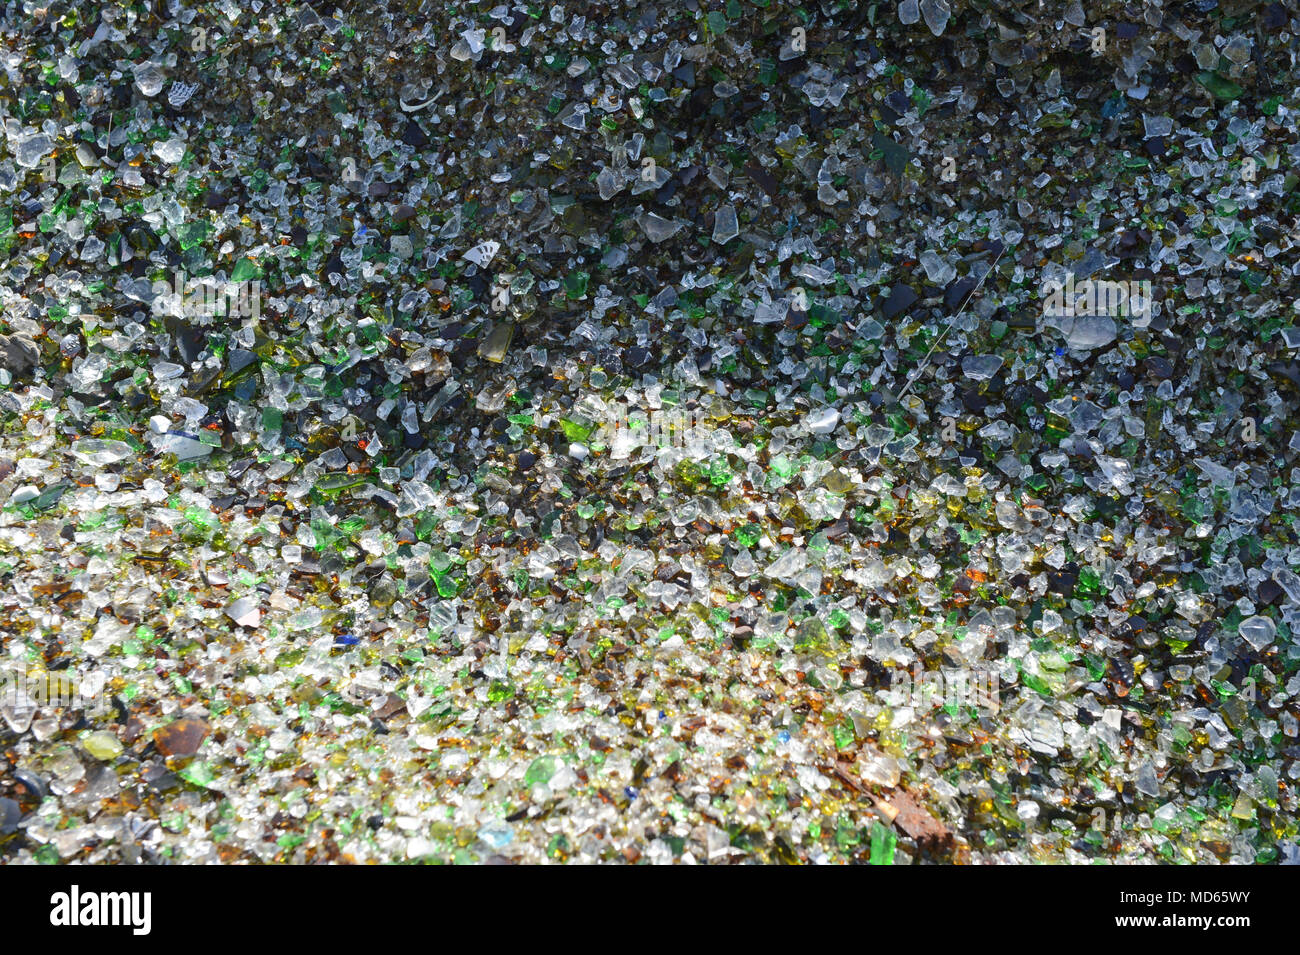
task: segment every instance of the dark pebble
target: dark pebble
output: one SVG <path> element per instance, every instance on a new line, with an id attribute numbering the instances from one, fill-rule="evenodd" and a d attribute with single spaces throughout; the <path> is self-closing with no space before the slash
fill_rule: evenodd
<path id="1" fill-rule="evenodd" d="M 1158 356 L 1151 356 L 1144 363 L 1144 367 L 1147 373 L 1160 380 L 1170 379 L 1173 374 L 1173 365 L 1168 359 Z"/>
<path id="2" fill-rule="evenodd" d="M 415 148 L 421 148 L 429 145 L 429 139 L 420 126 L 415 120 L 408 120 L 407 124 L 402 134 L 401 138 L 404 143 Z"/>
<path id="3" fill-rule="evenodd" d="M 179 329 L 173 340 L 180 358 L 185 364 L 189 364 L 197 360 L 204 347 L 206 336 L 201 330 L 187 326 Z"/>
<path id="4" fill-rule="evenodd" d="M 918 299 L 916 292 L 908 286 L 900 284 L 894 286 L 882 307 L 883 318 L 891 319 L 908 310 Z"/>
<path id="5" fill-rule="evenodd" d="M 964 407 L 973 414 L 982 414 L 989 403 L 989 400 L 974 390 L 965 390 L 961 396 Z"/>
<path id="6" fill-rule="evenodd" d="M 744 167 L 745 172 L 769 197 L 777 198 L 779 190 L 779 186 L 775 177 L 756 164 L 752 163 Z"/>
<path id="7" fill-rule="evenodd" d="M 1266 605 L 1276 605 L 1280 600 L 1284 592 L 1282 588 L 1276 581 L 1271 578 L 1267 578 L 1258 585 L 1257 592 L 1257 597 L 1260 602 Z"/>
<path id="8" fill-rule="evenodd" d="M 966 298 L 976 285 L 975 279 L 968 277 L 960 277 L 949 284 L 944 294 L 944 306 L 951 309 L 957 308 Z"/>
<path id="9" fill-rule="evenodd" d="M 22 814 L 20 806 L 15 800 L 5 797 L 0 797 L 0 835 L 5 835 L 15 832 Z"/>

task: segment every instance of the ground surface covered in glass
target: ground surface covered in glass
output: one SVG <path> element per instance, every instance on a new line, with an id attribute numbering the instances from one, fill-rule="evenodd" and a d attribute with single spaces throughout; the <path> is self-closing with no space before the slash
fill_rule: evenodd
<path id="1" fill-rule="evenodd" d="M 1225 2 L 763 2 L 327 4 L 8 2 L 0 19 L 0 854 L 5 862 L 1274 862 L 1297 861 L 1300 370 L 1296 302 L 1300 264 L 1300 13 L 1294 3 Z"/>

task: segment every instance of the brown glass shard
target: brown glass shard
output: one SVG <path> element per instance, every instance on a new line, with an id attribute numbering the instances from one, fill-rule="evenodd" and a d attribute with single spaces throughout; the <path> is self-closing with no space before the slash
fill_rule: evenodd
<path id="1" fill-rule="evenodd" d="M 210 731 L 207 723 L 201 719 L 191 718 L 183 718 L 156 730 L 153 735 L 156 747 L 164 756 L 191 756 L 195 754 Z"/>

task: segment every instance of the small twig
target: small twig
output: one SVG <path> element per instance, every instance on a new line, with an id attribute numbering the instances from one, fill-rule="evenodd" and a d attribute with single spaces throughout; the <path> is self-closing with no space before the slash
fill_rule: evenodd
<path id="1" fill-rule="evenodd" d="M 102 158 L 103 162 L 111 168 L 116 169 L 117 163 L 113 161 L 109 155 L 111 148 L 111 133 L 113 121 L 113 110 L 110 102 L 108 127 L 106 135 L 104 156 Z"/>
<path id="2" fill-rule="evenodd" d="M 444 91 L 440 90 L 439 92 L 429 99 L 422 103 L 416 104 L 408 104 L 404 101 L 399 100 L 399 106 L 402 111 L 409 113 L 418 111 L 427 107 L 436 101 L 442 96 Z"/>
<path id="3" fill-rule="evenodd" d="M 877 810 L 885 817 L 886 821 L 892 824 L 898 814 L 898 810 L 876 794 L 868 789 L 858 780 L 837 765 L 832 767 L 822 766 L 822 772 L 832 774 L 857 792 L 871 799 Z"/>
<path id="4" fill-rule="evenodd" d="M 922 359 L 922 365 L 909 376 L 908 381 L 903 390 L 895 399 L 900 403 L 928 365 L 929 358 L 967 308 L 984 283 L 987 278 L 993 271 L 1006 249 L 1005 244 L 988 269 L 967 297 L 960 309 L 933 344 Z"/>

